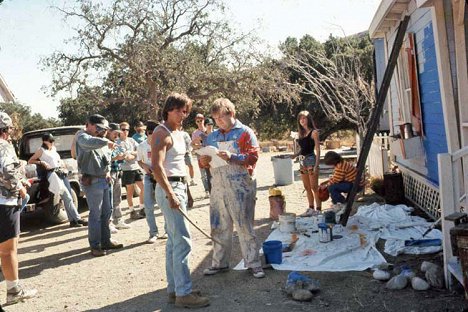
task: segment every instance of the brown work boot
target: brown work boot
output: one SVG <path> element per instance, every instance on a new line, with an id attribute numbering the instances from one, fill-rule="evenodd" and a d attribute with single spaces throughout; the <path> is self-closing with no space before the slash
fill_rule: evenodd
<path id="1" fill-rule="evenodd" d="M 95 257 L 99 257 L 104 256 L 108 253 L 106 251 L 99 248 L 92 248 L 91 251 L 91 255 Z"/>
<path id="2" fill-rule="evenodd" d="M 210 303 L 209 299 L 207 297 L 199 296 L 196 295 L 192 293 L 191 294 L 184 296 L 176 296 L 175 305 L 176 307 L 187 308 L 199 308 L 208 306 Z"/>
<path id="3" fill-rule="evenodd" d="M 168 295 L 168 303 L 170 304 L 174 304 L 176 300 L 176 296 L 175 292 L 169 292 Z M 193 294 L 197 296 L 201 296 L 201 291 L 197 289 L 193 289 L 191 294 Z"/>

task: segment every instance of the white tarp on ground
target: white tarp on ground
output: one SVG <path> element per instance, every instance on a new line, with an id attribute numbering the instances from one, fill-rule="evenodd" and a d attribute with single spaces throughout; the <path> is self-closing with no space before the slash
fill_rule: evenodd
<path id="1" fill-rule="evenodd" d="M 441 246 L 423 247 L 405 247 L 405 240 L 420 239 L 422 235 L 432 223 L 428 222 L 420 217 L 410 216 L 412 208 L 402 205 L 395 206 L 374 204 L 367 206 L 362 206 L 354 216 L 350 217 L 346 228 L 339 233 L 332 233 L 343 237 L 327 243 L 320 243 L 316 225 L 313 218 L 297 218 L 296 225 L 299 239 L 293 251 L 288 253 L 283 253 L 283 264 L 272 264 L 273 268 L 277 270 L 320 271 L 361 271 L 379 264 L 386 262 L 384 258 L 376 248 L 375 245 L 379 238 L 386 239 L 385 252 L 395 256 L 401 253 L 415 254 L 436 252 L 441 250 Z M 279 229 L 275 229 L 266 240 L 279 240 L 285 243 L 291 243 L 291 233 L 280 233 Z M 430 239 L 442 237 L 441 231 L 433 230 L 424 237 Z M 240 270 L 245 267 L 242 260 L 234 269 Z M 361 240 L 364 236 L 366 241 Z"/>

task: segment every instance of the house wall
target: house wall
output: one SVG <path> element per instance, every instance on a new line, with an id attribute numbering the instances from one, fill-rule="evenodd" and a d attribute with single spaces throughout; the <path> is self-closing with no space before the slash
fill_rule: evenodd
<path id="1" fill-rule="evenodd" d="M 445 130 L 437 64 L 434 36 L 432 21 L 432 13 L 430 8 L 421 8 L 412 12 L 410 22 L 408 26 L 407 32 L 415 33 L 416 48 L 418 67 L 418 74 L 421 104 L 423 119 L 423 130 L 424 132 L 423 143 L 425 154 L 420 157 L 408 159 L 396 158 L 396 162 L 422 175 L 435 184 L 438 185 L 438 173 L 437 154 L 447 152 L 446 134 Z M 400 134 L 399 126 L 402 122 L 400 107 L 401 103 L 399 98 L 397 75 L 394 74 L 391 84 L 389 96 L 390 96 L 392 125 L 391 134 Z M 396 29 L 392 33 L 387 35 L 387 44 L 390 50 L 396 35 Z"/>

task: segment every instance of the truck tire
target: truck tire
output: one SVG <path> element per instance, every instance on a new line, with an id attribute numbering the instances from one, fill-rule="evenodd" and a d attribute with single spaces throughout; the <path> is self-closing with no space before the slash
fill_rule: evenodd
<path id="1" fill-rule="evenodd" d="M 48 222 L 54 224 L 60 224 L 68 221 L 68 217 L 66 213 L 64 203 L 62 199 L 61 199 L 59 195 L 55 195 L 50 197 L 51 198 L 44 209 L 45 217 Z M 73 188 L 72 187 L 71 193 L 74 205 L 78 208 L 78 198 Z"/>

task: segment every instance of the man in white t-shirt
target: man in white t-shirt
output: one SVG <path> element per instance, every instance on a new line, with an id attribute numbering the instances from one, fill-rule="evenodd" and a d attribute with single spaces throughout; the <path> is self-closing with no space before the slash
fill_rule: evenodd
<path id="1" fill-rule="evenodd" d="M 156 181 L 154 179 L 152 175 L 153 171 L 151 163 L 151 142 L 152 134 L 158 123 L 152 120 L 146 121 L 146 140 L 139 144 L 137 148 L 137 159 L 138 163 L 144 172 L 144 207 L 146 216 L 146 220 L 149 228 L 149 236 L 147 243 L 151 244 L 155 243 L 158 238 L 158 232 L 159 233 L 155 218 L 154 210 L 156 205 L 155 194 Z M 159 238 L 168 238 L 164 235 Z"/>

